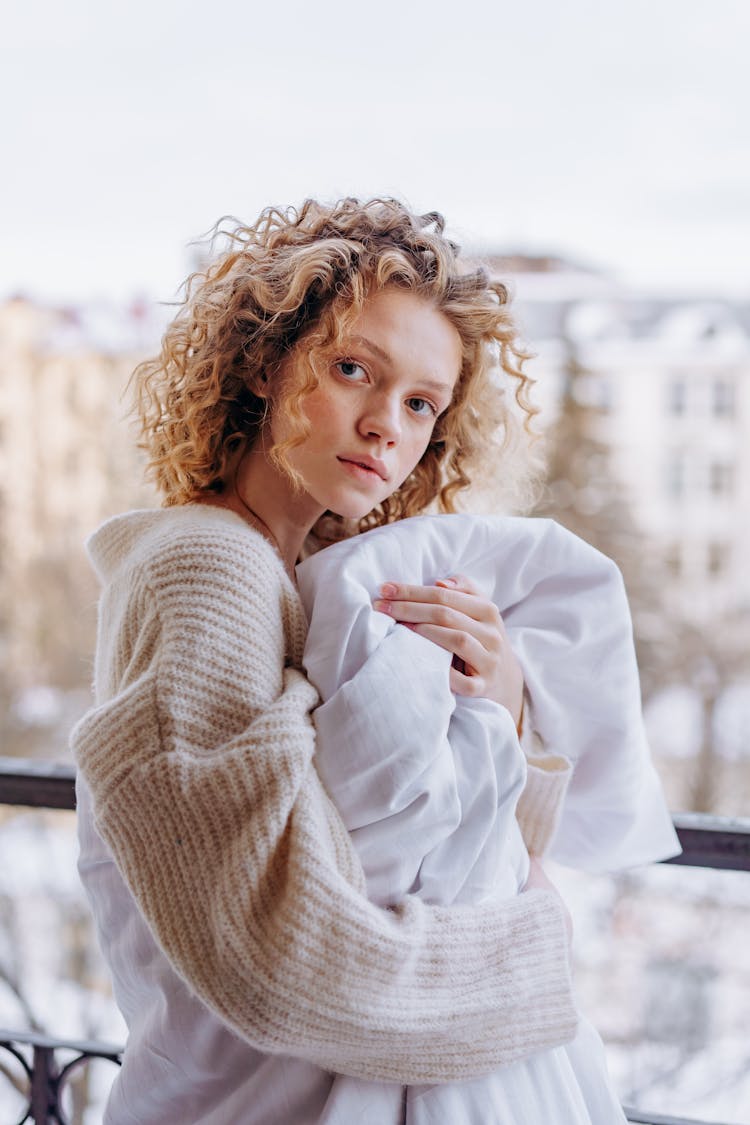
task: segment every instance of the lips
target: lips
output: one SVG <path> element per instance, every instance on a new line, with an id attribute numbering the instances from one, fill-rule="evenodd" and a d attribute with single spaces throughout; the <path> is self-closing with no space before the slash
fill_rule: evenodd
<path id="1" fill-rule="evenodd" d="M 336 459 L 345 464 L 350 464 L 356 466 L 373 473 L 385 481 L 387 477 L 386 467 L 382 461 L 368 456 L 348 455 L 340 455 Z"/>

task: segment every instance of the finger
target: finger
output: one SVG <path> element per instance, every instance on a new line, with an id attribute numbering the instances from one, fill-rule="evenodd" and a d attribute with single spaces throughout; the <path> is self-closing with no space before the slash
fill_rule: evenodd
<path id="1" fill-rule="evenodd" d="M 403 623 L 430 623 L 448 628 L 476 627 L 477 621 L 447 605 L 436 602 L 428 602 L 389 600 L 376 600 L 373 604 L 374 608 L 379 612 L 385 613 Z"/>
<path id="2" fill-rule="evenodd" d="M 483 611 L 471 614 L 476 620 L 483 620 L 499 631 L 504 639 L 506 638 L 505 625 L 499 609 L 494 602 L 484 596 L 482 592 L 468 576 L 461 574 L 457 574 L 445 579 L 438 579 L 435 585 L 455 590 L 459 593 L 465 593 L 481 600 Z"/>
<path id="3" fill-rule="evenodd" d="M 378 600 L 373 603 L 375 610 L 391 616 L 401 624 L 418 625 L 428 625 L 469 635 L 475 638 L 487 652 L 497 655 L 501 651 L 503 643 L 503 635 L 494 623 L 471 617 L 448 606 L 432 603 L 406 602 L 387 602 Z"/>
<path id="4" fill-rule="evenodd" d="M 435 585 L 446 588 L 451 588 L 469 594 L 477 596 L 481 596 L 482 592 L 471 579 L 464 575 L 460 574 L 456 574 L 442 579 L 437 579 Z"/>
<path id="5" fill-rule="evenodd" d="M 490 673 L 493 665 L 492 659 L 479 639 L 462 630 L 429 624 L 418 624 L 409 626 L 415 632 L 450 652 L 464 663 L 468 675 L 484 676 Z"/>
<path id="6" fill-rule="evenodd" d="M 390 615 L 398 617 L 404 603 L 439 606 L 444 606 L 454 610 L 476 621 L 481 621 L 498 628 L 501 623 L 501 618 L 498 610 L 494 603 L 478 595 L 443 586 L 416 586 L 387 583 L 381 587 L 381 597 L 375 600 L 375 606 L 381 612 L 391 612 L 386 605 L 396 603 L 399 607 L 399 612 Z"/>
<path id="7" fill-rule="evenodd" d="M 446 595 L 439 592 L 441 590 L 467 594 L 473 597 L 483 597 L 482 593 L 468 577 L 461 575 L 455 575 L 450 577 L 438 578 L 434 584 L 405 584 L 393 582 L 386 582 L 380 587 L 381 595 L 385 597 L 397 597 L 412 600 L 442 600 Z"/>
<path id="8" fill-rule="evenodd" d="M 455 694 L 467 697 L 480 698 L 485 696 L 486 690 L 486 684 L 483 677 L 476 675 L 468 675 L 460 670 L 452 666 L 449 672 L 449 686 L 451 691 Z"/>

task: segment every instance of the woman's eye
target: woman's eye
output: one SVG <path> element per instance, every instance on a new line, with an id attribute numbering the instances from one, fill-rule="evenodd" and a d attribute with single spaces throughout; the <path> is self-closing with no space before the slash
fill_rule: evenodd
<path id="1" fill-rule="evenodd" d="M 346 379 L 350 381 L 359 381 L 366 376 L 366 373 L 361 365 L 354 361 L 343 360 L 336 363 L 335 365 L 340 374 Z"/>
<path id="2" fill-rule="evenodd" d="M 414 414 L 427 417 L 436 415 L 437 411 L 433 404 L 427 400 L 419 397 L 412 397 L 407 400 L 407 404 Z"/>

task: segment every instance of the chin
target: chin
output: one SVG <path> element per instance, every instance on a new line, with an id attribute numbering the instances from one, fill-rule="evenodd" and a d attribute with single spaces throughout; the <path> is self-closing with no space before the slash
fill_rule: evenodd
<path id="1" fill-rule="evenodd" d="M 329 510 L 344 519 L 358 521 L 362 519 L 370 513 L 377 504 L 369 507 L 363 506 L 345 505 L 331 506 Z"/>
<path id="2" fill-rule="evenodd" d="M 366 516 L 381 503 L 383 498 L 379 498 L 369 502 L 362 499 L 357 500 L 349 498 L 338 503 L 333 501 L 327 505 L 328 510 L 344 519 L 358 521 Z"/>

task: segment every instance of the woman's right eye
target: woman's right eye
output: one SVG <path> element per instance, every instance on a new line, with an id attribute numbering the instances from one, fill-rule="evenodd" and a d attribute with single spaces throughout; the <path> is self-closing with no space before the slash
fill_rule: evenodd
<path id="1" fill-rule="evenodd" d="M 335 365 L 340 374 L 346 379 L 353 382 L 360 381 L 367 376 L 363 367 L 358 362 L 347 360 L 338 361 Z"/>

